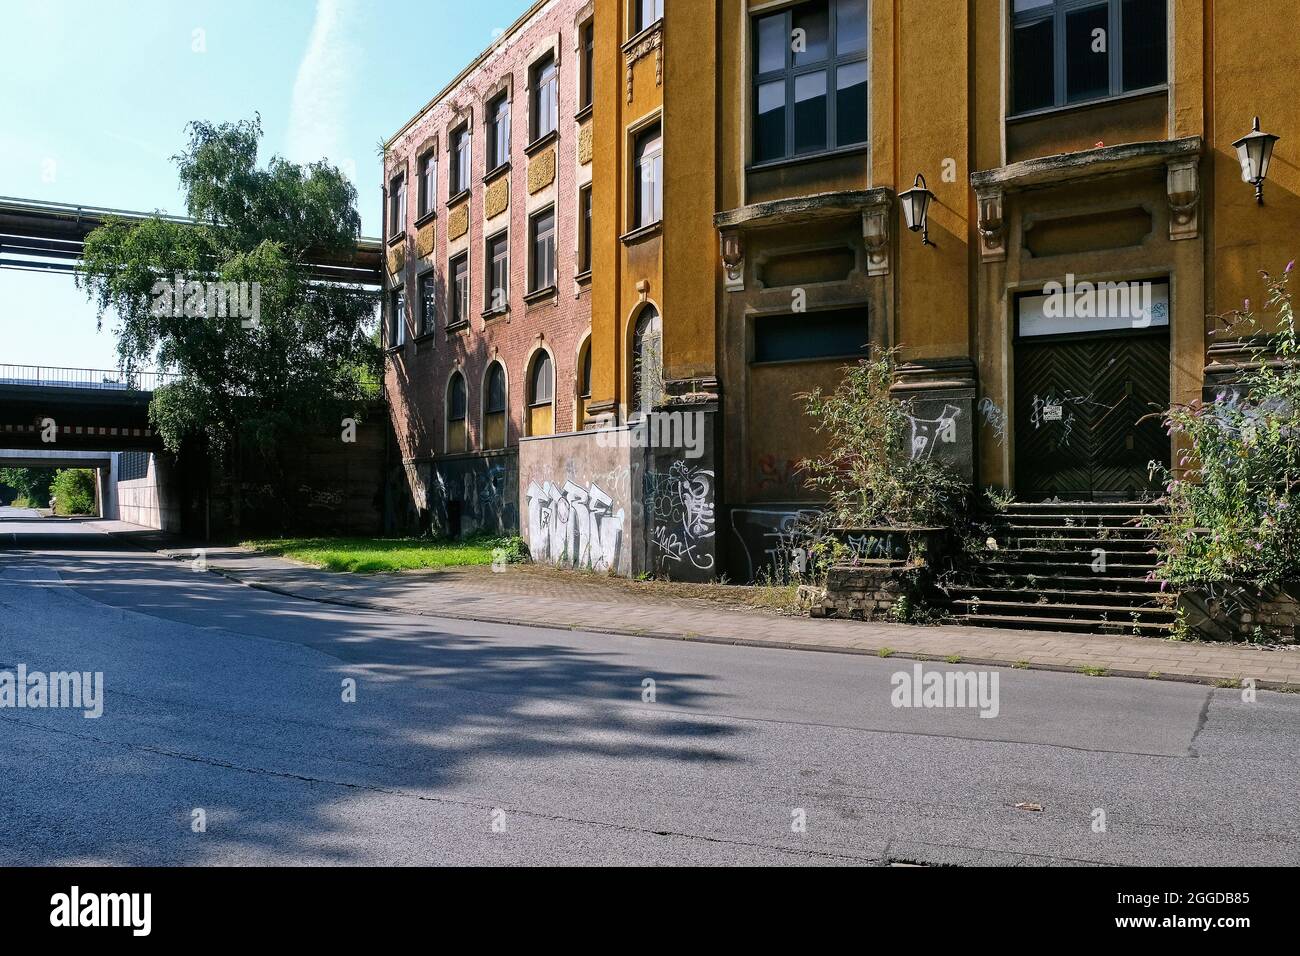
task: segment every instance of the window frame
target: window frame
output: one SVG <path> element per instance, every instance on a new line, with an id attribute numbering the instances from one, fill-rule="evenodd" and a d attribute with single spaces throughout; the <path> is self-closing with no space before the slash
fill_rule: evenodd
<path id="1" fill-rule="evenodd" d="M 579 67 L 578 110 L 579 116 L 594 107 L 594 18 L 590 18 L 579 26 L 578 40 L 579 52 Z"/>
<path id="2" fill-rule="evenodd" d="M 536 143 L 559 131 L 560 74 L 559 59 L 556 50 L 552 49 L 545 52 L 529 65 L 529 143 Z M 551 121 L 551 127 L 543 131 L 541 127 L 543 95 L 549 89 L 547 114 Z M 548 68 L 553 69 L 553 75 L 543 83 L 542 74 Z"/>
<path id="3" fill-rule="evenodd" d="M 778 70 L 760 71 L 759 23 L 769 18 L 784 17 L 784 37 L 792 36 L 794 12 L 809 5 L 801 2 L 778 10 L 761 11 L 749 17 L 749 41 L 751 50 L 749 103 L 752 119 L 749 137 L 750 167 L 757 167 L 803 160 L 840 152 L 866 149 L 870 143 L 871 35 L 871 0 L 866 0 L 867 42 L 861 51 L 841 55 L 837 53 L 839 20 L 836 0 L 825 0 L 827 12 L 827 54 L 825 59 L 812 63 L 795 65 L 792 44 L 784 42 L 784 66 Z M 824 72 L 826 79 L 826 144 L 820 148 L 798 151 L 795 144 L 795 90 L 798 77 Z M 864 119 L 864 138 L 844 145 L 838 142 L 838 74 L 842 67 L 856 66 L 864 63 L 867 74 L 867 113 Z M 784 148 L 781 155 L 761 158 L 756 154 L 760 88 L 779 81 L 784 82 Z"/>
<path id="4" fill-rule="evenodd" d="M 394 350 L 403 348 L 406 344 L 406 306 L 405 283 L 401 283 L 388 291 L 387 302 L 389 323 L 389 330 L 388 349 Z"/>
<path id="5" fill-rule="evenodd" d="M 488 163 L 487 174 L 490 175 L 508 164 L 511 157 L 511 145 L 512 106 L 509 90 L 503 90 L 488 101 L 485 111 L 486 123 L 485 137 Z"/>
<path id="6" fill-rule="evenodd" d="M 633 6 L 633 14 L 630 20 L 634 28 L 632 35 L 636 35 L 649 29 L 662 21 L 664 16 L 664 0 L 630 0 Z M 644 21 L 645 7 L 647 2 L 654 4 L 658 9 L 658 15 L 648 22 Z"/>
<path id="7" fill-rule="evenodd" d="M 540 294 L 558 288 L 558 219 L 555 205 L 551 204 L 531 213 L 528 218 L 528 295 Z M 549 280 L 544 282 L 539 281 L 539 243 L 541 233 L 538 227 L 541 220 L 546 217 L 550 217 L 549 260 Z"/>
<path id="8" fill-rule="evenodd" d="M 577 276 L 589 275 L 592 270 L 592 226 L 593 200 L 592 183 L 586 183 L 579 186 L 578 195 L 578 225 Z"/>
<path id="9" fill-rule="evenodd" d="M 485 449 L 507 448 L 509 444 L 509 375 L 505 365 L 498 357 L 488 362 L 483 377 L 480 422 L 482 445 Z M 491 396 L 491 382 L 494 370 L 499 370 L 502 386 L 502 405 L 500 409 L 490 408 Z M 489 416 L 501 415 L 501 441 L 499 445 L 489 443 Z"/>
<path id="10" fill-rule="evenodd" d="M 405 234 L 407 223 L 406 171 L 403 170 L 389 180 L 388 211 L 388 233 L 387 238 L 391 241 Z"/>
<path id="11" fill-rule="evenodd" d="M 447 381 L 444 404 L 445 421 L 444 444 L 444 453 L 449 454 L 463 453 L 469 451 L 469 419 L 468 382 L 461 368 L 455 367 Z M 463 400 L 463 408 L 458 418 L 453 416 L 453 389 L 459 379 Z M 461 447 L 453 449 L 451 445 L 452 425 L 457 422 L 461 423 L 464 439 Z"/>
<path id="12" fill-rule="evenodd" d="M 1123 0 L 1051 0 L 1042 6 L 1018 12 L 1014 10 L 1014 0 L 1008 2 L 1010 21 L 1007 37 L 1008 120 L 1094 105 L 1124 98 L 1142 96 L 1169 89 L 1169 3 L 1164 1 L 1165 59 L 1164 82 L 1126 91 L 1123 87 L 1124 47 L 1123 38 Z M 1110 90 L 1107 94 L 1072 101 L 1068 99 L 1065 23 L 1069 14 L 1100 6 L 1107 7 L 1107 37 L 1108 75 Z M 1014 54 L 1016 30 L 1020 28 L 1035 25 L 1048 20 L 1052 21 L 1053 103 L 1020 111 L 1015 110 L 1017 77 Z"/>
<path id="13" fill-rule="evenodd" d="M 448 262 L 449 292 L 449 317 L 448 328 L 457 328 L 469 322 L 469 312 L 471 288 L 470 275 L 470 251 L 466 249 L 452 255 Z M 458 274 L 458 266 L 463 262 L 464 268 L 464 291 L 462 296 Z"/>
<path id="14" fill-rule="evenodd" d="M 664 191 L 663 180 L 664 140 L 662 118 L 657 116 L 653 121 L 635 130 L 632 136 L 632 174 L 634 178 L 632 194 L 632 230 L 647 229 L 663 222 L 663 211 Z M 643 188 L 646 181 L 642 174 L 642 142 L 653 138 L 658 138 L 658 148 L 654 156 L 657 160 L 657 177 L 654 181 L 657 187 L 655 195 L 658 216 L 646 221 Z"/>
<path id="15" fill-rule="evenodd" d="M 485 317 L 503 314 L 509 310 L 510 274 L 510 250 L 509 231 L 507 227 L 487 237 L 484 241 L 485 294 L 483 314 Z M 497 245 L 504 253 L 504 283 L 502 287 L 504 294 L 504 300 L 499 307 L 493 305 L 493 292 L 495 288 L 495 270 L 497 259 L 501 257 L 496 249 Z"/>
<path id="16" fill-rule="evenodd" d="M 436 331 L 437 322 L 438 279 L 435 270 L 431 269 L 417 276 L 417 291 L 420 313 L 417 328 L 417 338 L 427 337 Z M 426 298 L 425 293 L 426 286 L 431 290 L 431 298 Z M 431 301 L 433 310 L 428 309 Z"/>
<path id="17" fill-rule="evenodd" d="M 453 129 L 450 135 L 449 150 L 451 156 L 449 192 L 450 197 L 456 197 L 471 190 L 473 173 L 472 164 L 472 126 L 467 120 Z M 462 174 L 462 155 L 460 148 L 462 141 L 464 145 L 463 162 L 464 169 Z"/>
<path id="18" fill-rule="evenodd" d="M 437 174 L 438 160 L 436 147 L 432 147 L 419 155 L 416 162 L 417 176 L 417 222 L 435 213 L 437 206 Z"/>

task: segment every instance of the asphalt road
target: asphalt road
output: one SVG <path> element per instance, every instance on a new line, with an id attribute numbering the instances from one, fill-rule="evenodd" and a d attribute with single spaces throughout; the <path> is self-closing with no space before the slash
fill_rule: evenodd
<path id="1" fill-rule="evenodd" d="M 1240 864 L 1300 862 L 1300 696 L 1263 692 L 1247 703 L 1239 690 L 1017 670 L 998 671 L 998 716 L 982 719 L 974 708 L 895 708 L 892 676 L 913 662 L 822 653 L 719 646 L 381 614 L 305 602 L 261 592 L 124 545 L 79 523 L 0 509 L 0 692 L 6 672 L 103 672 L 103 716 L 92 720 L 75 709 L 0 708 L 0 864 L 882 864 Z M 347 680 L 356 681 L 356 702 L 343 701 Z M 928 672 L 970 669 L 925 663 Z"/>

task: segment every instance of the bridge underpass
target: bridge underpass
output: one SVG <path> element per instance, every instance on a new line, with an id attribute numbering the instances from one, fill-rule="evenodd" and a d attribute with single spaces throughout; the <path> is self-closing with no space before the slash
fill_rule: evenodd
<path id="1" fill-rule="evenodd" d="M 17 453 L 53 450 L 123 454 L 141 474 L 118 482 L 119 510 L 123 519 L 207 539 L 229 520 L 231 489 L 214 487 L 214 477 L 205 452 L 185 452 L 179 459 L 165 452 L 147 417 L 153 389 L 172 379 L 167 373 L 145 372 L 130 376 L 114 370 L 0 364 L 0 446 Z M 154 213 L 0 197 L 0 270 L 66 275 L 77 269 L 86 236 L 109 218 L 140 222 L 154 217 Z M 370 527 L 369 487 L 381 485 L 386 449 L 379 429 L 368 429 L 362 447 L 376 464 L 372 478 L 368 461 L 363 465 L 339 459 L 337 440 L 302 449 L 303 483 L 297 490 L 309 501 L 331 503 L 313 505 L 314 513 L 328 517 L 337 502 L 347 516 L 339 526 L 364 529 Z M 355 284 L 373 288 L 382 286 L 385 269 L 383 245 L 379 239 L 363 238 L 344 256 L 308 250 L 302 258 L 313 278 L 322 282 Z M 191 218 L 157 214 L 166 221 L 194 224 Z"/>

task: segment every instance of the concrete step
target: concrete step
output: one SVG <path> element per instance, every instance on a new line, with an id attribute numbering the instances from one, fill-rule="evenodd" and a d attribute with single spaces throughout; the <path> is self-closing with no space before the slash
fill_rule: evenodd
<path id="1" fill-rule="evenodd" d="M 1079 548 L 1088 549 L 1099 548 L 1109 551 L 1140 552 L 1150 552 L 1153 548 L 1155 543 L 1143 538 L 1133 538 L 1119 537 L 1107 538 L 1074 536 L 1067 534 L 1057 534 L 1054 528 L 1051 534 L 1045 535 L 1041 533 L 1044 529 L 1037 529 L 1040 533 L 1036 535 L 1000 535 L 996 534 L 992 536 L 1003 550 L 1020 550 L 1039 549 L 1058 550 Z"/>
<path id="2" fill-rule="evenodd" d="M 1007 588 L 1036 591 L 1053 586 L 1062 590 L 1094 590 L 1108 592 L 1133 592 L 1154 595 L 1161 593 L 1159 581 L 1146 581 L 1146 571 L 1139 575 L 1119 575 L 1103 574 L 1069 575 L 1053 572 L 1031 575 L 1012 568 L 1006 572 L 984 569 L 973 572 L 963 583 L 967 585 Z"/>
<path id="3" fill-rule="evenodd" d="M 1076 604 L 1137 609 L 1161 609 L 1165 606 L 1159 602 L 1159 592 L 1085 589 L 1059 587 L 1057 581 L 1050 581 L 1051 587 L 1034 589 L 989 585 L 962 585 L 950 587 L 945 591 L 953 601 L 978 598 L 982 601 L 1008 600 L 1023 603 L 1033 603 L 1038 607 L 1048 607 L 1066 604 Z"/>
<path id="4" fill-rule="evenodd" d="M 956 598 L 950 603 L 970 614 L 978 614 L 986 611 L 997 615 L 1038 618 L 1054 618 L 1117 622 L 1121 623 L 1173 621 L 1177 614 L 1173 609 L 1146 607 L 1122 607 L 1111 605 L 1076 603 L 1054 603 L 1042 604 L 1021 600 L 982 599 L 977 598 Z"/>
<path id="5" fill-rule="evenodd" d="M 1086 620 L 1043 617 L 1039 618 L 1029 618 L 1010 615 L 956 614 L 951 621 L 958 624 L 1023 630 L 1028 629 L 1071 632 L 1102 635 L 1122 635 L 1166 637 L 1173 632 L 1174 627 L 1172 623 L 1127 624 Z"/>

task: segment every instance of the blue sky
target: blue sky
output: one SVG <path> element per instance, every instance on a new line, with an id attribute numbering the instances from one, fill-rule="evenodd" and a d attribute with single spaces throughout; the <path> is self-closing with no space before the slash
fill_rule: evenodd
<path id="1" fill-rule="evenodd" d="M 529 6 L 530 0 L 85 0 L 0 0 L 0 32 L 5 38 L 0 61 L 0 195 L 130 209 L 185 212 L 171 156 L 182 149 L 189 120 L 232 121 L 260 112 L 264 128 L 263 159 L 275 152 L 300 163 L 326 157 L 354 178 L 365 235 L 379 235 L 381 226 L 379 146 Z M 117 364 L 111 317 L 97 334 L 94 310 L 68 277 L 0 269 L 0 363 L 110 368 Z"/>

